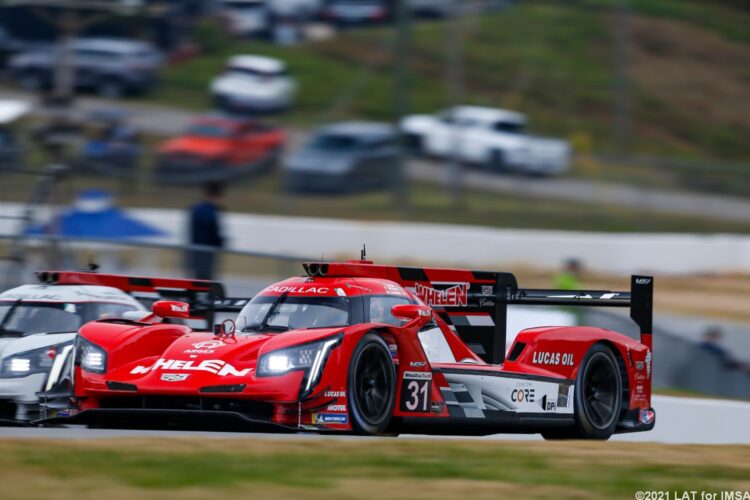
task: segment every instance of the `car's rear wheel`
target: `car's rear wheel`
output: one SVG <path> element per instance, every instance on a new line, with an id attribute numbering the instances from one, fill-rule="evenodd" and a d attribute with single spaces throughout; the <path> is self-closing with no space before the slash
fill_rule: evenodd
<path id="1" fill-rule="evenodd" d="M 349 369 L 348 392 L 348 399 L 351 424 L 355 432 L 362 434 L 373 435 L 385 432 L 391 420 L 395 396 L 395 384 L 396 374 L 394 365 L 386 343 L 377 334 L 369 333 L 360 340 L 352 356 Z"/>
<path id="2" fill-rule="evenodd" d="M 621 409 L 622 401 L 622 376 L 615 356 L 611 349 L 601 344 L 596 344 L 589 350 L 581 364 L 576 382 L 575 397 L 575 417 L 576 423 L 574 427 L 562 429 L 552 429 L 542 433 L 545 439 L 591 439 L 606 440 L 614 433 Z"/>
<path id="3" fill-rule="evenodd" d="M 37 71 L 30 70 L 21 74 L 19 78 L 19 83 L 21 87 L 25 90 L 32 92 L 36 92 L 42 90 L 45 86 L 45 79 L 42 73 Z"/>

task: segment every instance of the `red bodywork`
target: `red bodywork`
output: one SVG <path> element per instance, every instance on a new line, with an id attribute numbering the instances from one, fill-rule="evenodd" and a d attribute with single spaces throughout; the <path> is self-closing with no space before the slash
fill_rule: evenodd
<path id="1" fill-rule="evenodd" d="M 261 160 L 282 148 L 286 142 L 286 134 L 278 128 L 269 126 L 250 120 L 216 117 L 202 117 L 193 122 L 185 133 L 166 142 L 158 149 L 163 161 L 187 158 L 192 162 L 220 164 L 222 166 L 244 166 Z"/>
<path id="2" fill-rule="evenodd" d="M 513 277 L 507 289 L 500 285 L 512 275 L 461 270 L 378 266 L 365 261 L 307 265 L 308 276 L 292 278 L 265 288 L 258 297 L 346 297 L 359 319 L 349 327 L 295 329 L 279 333 L 240 333 L 220 336 L 173 324 L 102 321 L 85 325 L 79 335 L 107 353 L 106 372 L 97 374 L 75 366 L 75 400 L 83 423 L 114 414 L 137 415 L 241 414 L 247 421 L 293 430 L 351 430 L 347 390 L 352 354 L 363 336 L 373 331 L 386 341 L 397 369 L 396 394 L 393 414 L 406 430 L 430 433 L 468 434 L 506 432 L 536 432 L 549 422 L 569 425 L 573 411 L 573 389 L 581 361 L 594 344 L 604 343 L 614 350 L 623 375 L 623 404 L 617 432 L 652 429 L 650 331 L 642 331 L 641 342 L 612 331 L 591 327 L 554 327 L 532 328 L 519 333 L 505 360 L 503 311 L 506 305 L 522 300 Z M 304 388 L 310 370 L 295 370 L 279 376 L 258 375 L 260 356 L 279 350 L 330 339 L 332 345 L 314 387 Z M 431 325 L 411 321 L 402 326 L 370 321 L 366 305 L 374 297 L 398 297 L 407 303 L 430 305 Z M 501 340 L 500 359 L 471 341 L 471 336 L 489 337 L 501 333 L 484 344 L 486 348 Z M 597 300 L 586 295 L 580 300 L 613 301 L 623 292 L 602 292 Z"/>

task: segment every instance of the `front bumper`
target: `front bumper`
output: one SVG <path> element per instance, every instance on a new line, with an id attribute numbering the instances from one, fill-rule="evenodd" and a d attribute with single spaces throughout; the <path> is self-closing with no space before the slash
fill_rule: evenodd
<path id="1" fill-rule="evenodd" d="M 264 173 L 270 171 L 277 162 L 280 152 L 276 151 L 270 153 L 262 159 L 246 165 L 231 165 L 213 161 L 197 159 L 192 161 L 183 159 L 162 158 L 155 168 L 155 179 L 158 184 L 189 185 L 203 184 L 209 182 L 225 182 L 236 179 Z"/>
<path id="2" fill-rule="evenodd" d="M 292 102 L 291 98 L 283 96 L 264 97 L 258 96 L 244 96 L 227 93 L 214 93 L 214 100 L 222 107 L 237 111 L 256 112 L 267 113 L 284 111 L 290 108 Z"/>
<path id="3" fill-rule="evenodd" d="M 13 378 L 0 378 L 0 420 L 7 421 L 21 421 L 26 422 L 39 419 L 40 409 L 40 399 L 36 394 L 42 390 L 48 374 L 42 373 L 37 373 L 25 377 Z"/>
<path id="4" fill-rule="evenodd" d="M 93 425 L 114 428 L 165 429 L 179 429 L 213 431 L 297 432 L 299 428 L 252 418 L 240 412 L 195 410 L 155 409 L 131 408 L 125 409 L 110 408 L 85 410 L 70 416 L 59 416 L 34 422 L 43 425 Z"/>

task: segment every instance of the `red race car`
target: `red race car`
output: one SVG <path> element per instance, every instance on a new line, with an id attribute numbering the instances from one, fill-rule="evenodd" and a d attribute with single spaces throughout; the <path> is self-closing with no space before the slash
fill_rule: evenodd
<path id="1" fill-rule="evenodd" d="M 208 115 L 196 119 L 183 134 L 168 141 L 159 148 L 158 161 L 156 168 L 157 181 L 164 184 L 194 184 L 214 181 L 219 182 L 268 171 L 276 162 L 286 142 L 286 134 L 277 127 L 260 123 L 254 120 L 216 115 Z"/>
<path id="2" fill-rule="evenodd" d="M 164 300 L 154 305 L 153 316 L 142 321 L 104 320 L 84 325 L 75 346 L 75 407 L 62 422 L 111 426 L 277 429 L 291 431 L 339 431 L 366 434 L 426 433 L 466 435 L 508 432 L 541 433 L 548 438 L 606 439 L 613 433 L 651 430 L 656 420 L 650 403 L 652 366 L 651 335 L 653 278 L 634 275 L 631 292 L 535 290 L 519 288 L 512 273 L 385 266 L 365 261 L 305 264 L 307 276 L 291 278 L 266 288 L 242 309 L 236 322 L 227 321 L 210 332 L 201 332 L 179 325 L 162 323 L 160 318 L 189 316 L 188 305 Z M 641 331 L 640 342 L 608 330 L 592 327 L 538 327 L 519 332 L 506 357 L 505 347 L 507 306 L 511 304 L 569 305 L 627 307 Z"/>

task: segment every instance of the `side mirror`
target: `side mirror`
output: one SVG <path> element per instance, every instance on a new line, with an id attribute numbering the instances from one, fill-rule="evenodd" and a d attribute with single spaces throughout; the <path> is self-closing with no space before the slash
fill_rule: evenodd
<path id="1" fill-rule="evenodd" d="M 222 323 L 214 325 L 214 332 L 215 336 L 220 337 L 233 337 L 236 331 L 236 326 L 235 322 L 231 319 L 225 319 Z"/>
<path id="2" fill-rule="evenodd" d="M 408 326 L 419 326 L 420 328 L 429 322 L 432 318 L 432 312 L 430 307 L 424 305 L 414 304 L 399 304 L 392 307 L 391 314 L 395 317 L 400 319 L 409 320 Z"/>
<path id="3" fill-rule="evenodd" d="M 189 304 L 178 301 L 156 301 L 151 308 L 154 315 L 163 318 L 178 318 L 189 319 L 190 315 Z"/>

